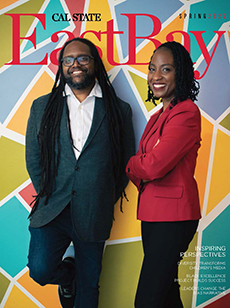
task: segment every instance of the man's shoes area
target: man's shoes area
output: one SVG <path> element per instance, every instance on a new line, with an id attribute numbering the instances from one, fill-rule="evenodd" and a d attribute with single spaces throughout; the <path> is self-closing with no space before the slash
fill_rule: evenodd
<path id="1" fill-rule="evenodd" d="M 61 304 L 63 308 L 73 308 L 74 306 L 76 291 L 76 290 L 75 277 L 69 285 L 59 285 L 58 288 L 59 299 Z M 70 257 L 67 257 L 62 261 L 68 263 L 69 266 L 73 268 L 74 272 L 75 270 L 75 265 L 74 258 Z"/>

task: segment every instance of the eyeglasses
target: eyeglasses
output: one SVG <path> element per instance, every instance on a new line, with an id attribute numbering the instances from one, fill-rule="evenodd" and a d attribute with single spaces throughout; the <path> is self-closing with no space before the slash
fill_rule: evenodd
<path id="1" fill-rule="evenodd" d="M 61 59 L 61 63 L 62 62 L 64 66 L 69 67 L 73 65 L 76 59 L 79 65 L 85 65 L 89 64 L 90 59 L 95 59 L 91 56 L 87 55 L 80 55 L 80 56 L 73 58 L 75 57 L 68 56 Z"/>

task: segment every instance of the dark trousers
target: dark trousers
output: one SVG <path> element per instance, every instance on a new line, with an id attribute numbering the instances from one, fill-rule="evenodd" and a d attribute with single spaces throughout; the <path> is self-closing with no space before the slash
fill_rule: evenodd
<path id="1" fill-rule="evenodd" d="M 98 304 L 99 287 L 98 284 L 101 271 L 101 264 L 104 246 L 104 242 L 81 242 L 77 237 L 73 229 L 70 212 L 70 206 L 68 205 L 59 216 L 50 223 L 40 228 L 30 228 L 31 239 L 30 243 L 28 261 L 28 266 L 30 271 L 30 275 L 39 285 L 52 284 L 65 285 L 70 283 L 73 278 L 76 277 L 76 295 L 75 308 L 86 308 L 84 307 L 96 308 Z M 62 262 L 62 258 L 71 241 L 73 242 L 75 254 L 76 273 Z"/>
<path id="2" fill-rule="evenodd" d="M 183 307 L 180 297 L 179 285 L 177 280 L 178 276 L 178 266 L 179 262 L 182 258 L 181 253 L 186 251 L 197 229 L 198 221 L 168 222 L 142 222 L 142 239 L 143 243 L 144 257 L 135 300 L 135 307 L 138 308 L 184 308 Z"/>

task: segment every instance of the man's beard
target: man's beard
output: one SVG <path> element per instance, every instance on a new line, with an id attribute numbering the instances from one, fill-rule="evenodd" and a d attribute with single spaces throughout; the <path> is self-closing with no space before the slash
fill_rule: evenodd
<path id="1" fill-rule="evenodd" d="M 95 80 L 95 76 L 94 74 L 90 74 L 86 73 L 86 74 L 81 82 L 74 82 L 72 78 L 73 77 L 64 77 L 64 78 L 66 82 L 69 86 L 69 87 L 74 89 L 76 90 L 80 90 L 88 88 L 93 84 Z"/>

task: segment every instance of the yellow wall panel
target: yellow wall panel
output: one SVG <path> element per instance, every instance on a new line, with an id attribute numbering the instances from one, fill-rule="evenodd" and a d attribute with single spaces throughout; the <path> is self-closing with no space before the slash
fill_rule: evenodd
<path id="1" fill-rule="evenodd" d="M 20 144 L 2 136 L 0 139 L 0 168 L 1 172 L 0 183 L 0 201 L 4 198 L 11 192 L 29 178 L 26 168 L 25 161 L 25 150 L 24 146 Z"/>
<path id="2" fill-rule="evenodd" d="M 4 304 L 4 308 L 23 308 L 27 307 L 31 308 L 35 308 L 39 307 L 20 290 L 15 286 L 14 286 L 5 305 Z"/>
<path id="3" fill-rule="evenodd" d="M 114 218 L 115 218 L 111 232 L 110 240 L 114 240 L 140 236 L 140 221 L 137 221 L 136 215 L 137 211 L 137 198 L 138 196 L 136 187 L 130 182 L 125 190 L 128 198 L 129 202 L 126 201 L 124 197 L 123 202 L 123 214 L 120 210 L 120 201 L 119 199 L 116 205 L 115 208 Z"/>
<path id="4" fill-rule="evenodd" d="M 18 281 L 26 290 L 42 304 L 47 308 L 61 308 L 58 297 L 57 292 L 57 286 L 51 285 L 47 285 L 43 287 L 34 282 L 29 276 L 29 271 L 27 271 Z M 23 307 L 24 308 L 28 306 Z"/>
<path id="5" fill-rule="evenodd" d="M 207 210 L 206 215 L 229 193 L 230 189 L 230 183 L 229 178 L 230 170 L 230 166 L 229 151 L 225 150 L 230 148 L 230 137 L 218 129 L 217 135 L 215 151 L 213 165 L 211 181 Z"/>
<path id="6" fill-rule="evenodd" d="M 15 3 L 19 1 L 17 0 L 3 0 L 5 1 L 1 1 L 0 4 L 0 10 L 9 6 L 10 5 L 14 4 Z"/>

